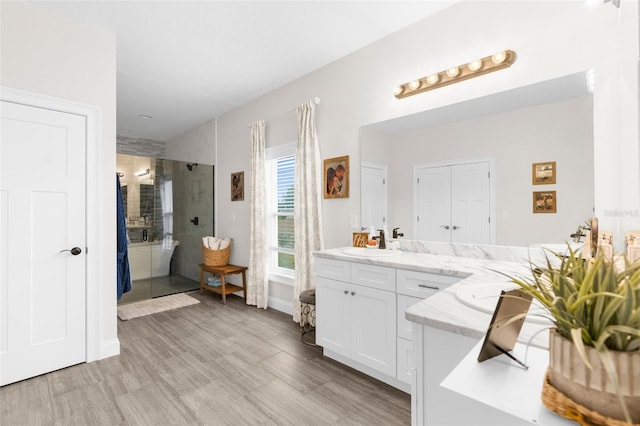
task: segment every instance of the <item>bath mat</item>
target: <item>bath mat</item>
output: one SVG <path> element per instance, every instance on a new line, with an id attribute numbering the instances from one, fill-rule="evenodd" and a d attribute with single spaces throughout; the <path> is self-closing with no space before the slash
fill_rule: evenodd
<path id="1" fill-rule="evenodd" d="M 183 293 L 179 293 L 173 295 L 165 296 L 124 305 L 118 306 L 117 310 L 118 314 L 118 318 L 124 321 L 152 314 L 200 303 L 200 301 Z"/>

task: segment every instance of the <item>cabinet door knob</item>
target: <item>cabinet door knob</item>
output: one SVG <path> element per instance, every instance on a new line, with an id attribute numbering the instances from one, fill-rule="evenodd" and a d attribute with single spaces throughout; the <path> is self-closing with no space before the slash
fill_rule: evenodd
<path id="1" fill-rule="evenodd" d="M 449 225 L 441 225 L 440 227 L 446 230 L 448 230 L 450 228 Z"/>
<path id="2" fill-rule="evenodd" d="M 348 294 L 348 290 L 344 290 L 344 293 L 345 295 Z"/>
<path id="3" fill-rule="evenodd" d="M 353 290 L 351 293 L 352 296 L 356 294 Z"/>

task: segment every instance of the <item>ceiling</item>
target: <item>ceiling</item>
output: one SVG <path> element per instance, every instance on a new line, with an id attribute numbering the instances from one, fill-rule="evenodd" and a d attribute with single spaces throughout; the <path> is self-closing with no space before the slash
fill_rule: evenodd
<path id="1" fill-rule="evenodd" d="M 117 134 L 125 137 L 165 141 L 359 49 L 451 5 L 459 0 L 385 1 L 158 1 L 54 1 L 31 2 L 54 13 L 106 29 L 116 34 L 117 46 Z M 144 120 L 141 115 L 152 116 Z"/>

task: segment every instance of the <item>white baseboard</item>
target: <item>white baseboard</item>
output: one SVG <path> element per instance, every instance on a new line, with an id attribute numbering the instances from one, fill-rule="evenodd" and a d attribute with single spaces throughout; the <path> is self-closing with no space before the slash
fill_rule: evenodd
<path id="1" fill-rule="evenodd" d="M 102 342 L 98 359 L 103 359 L 119 355 L 120 353 L 120 343 L 118 338 Z"/>
<path id="2" fill-rule="evenodd" d="M 269 297 L 268 302 L 268 307 L 288 314 L 293 315 L 293 306 L 291 301 L 285 301 L 285 300 L 273 297 Z"/>

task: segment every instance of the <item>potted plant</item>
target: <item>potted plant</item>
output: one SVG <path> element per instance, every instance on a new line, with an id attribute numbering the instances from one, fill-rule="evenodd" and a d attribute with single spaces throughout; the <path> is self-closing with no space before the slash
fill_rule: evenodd
<path id="1" fill-rule="evenodd" d="M 565 417 L 584 420 L 586 424 L 615 424 L 640 423 L 640 262 L 631 263 L 623 256 L 606 257 L 601 251 L 586 260 L 569 246 L 565 254 L 547 254 L 546 265 L 532 267 L 532 276 L 525 278 L 510 278 L 524 291 L 540 302 L 555 327 L 551 329 L 549 348 L 550 360 L 542 396 L 543 403 L 550 409 Z"/>

